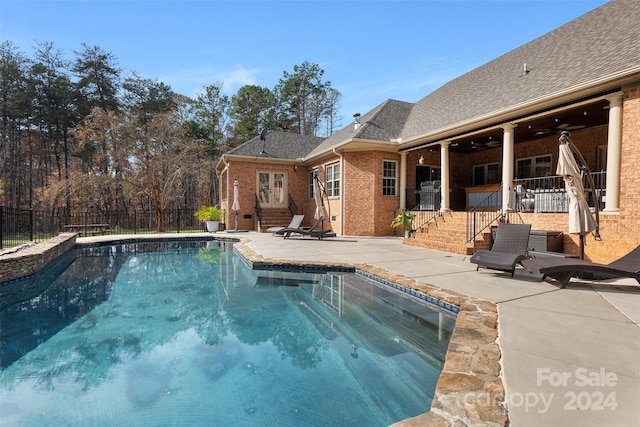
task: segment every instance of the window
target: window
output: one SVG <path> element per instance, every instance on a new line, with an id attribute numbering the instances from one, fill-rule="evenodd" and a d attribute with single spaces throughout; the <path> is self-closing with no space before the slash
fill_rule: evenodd
<path id="1" fill-rule="evenodd" d="M 309 199 L 313 199 L 314 195 L 313 185 L 314 181 L 318 176 L 318 169 L 314 169 L 310 171 L 309 170 L 308 179 L 308 195 Z"/>
<path id="2" fill-rule="evenodd" d="M 476 186 L 481 185 L 496 184 L 500 183 L 501 179 L 501 175 L 500 166 L 498 162 L 492 163 L 478 165 L 474 165 L 473 170 L 473 185 Z"/>
<path id="3" fill-rule="evenodd" d="M 397 167 L 397 161 L 384 160 L 383 163 L 382 196 L 396 196 Z"/>
<path id="4" fill-rule="evenodd" d="M 547 155 L 532 157 L 517 159 L 516 164 L 516 178 L 530 178 L 548 176 L 552 175 L 551 167 L 552 159 L 551 155 L 547 154 Z"/>
<path id="5" fill-rule="evenodd" d="M 340 195 L 340 166 L 339 162 L 335 162 L 337 163 L 330 164 L 326 166 L 326 192 L 328 197 L 336 197 Z"/>

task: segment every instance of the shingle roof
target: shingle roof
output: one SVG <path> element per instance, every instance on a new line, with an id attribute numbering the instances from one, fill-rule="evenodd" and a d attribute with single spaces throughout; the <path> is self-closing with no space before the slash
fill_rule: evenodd
<path id="1" fill-rule="evenodd" d="M 308 153 L 320 144 L 325 138 L 277 131 L 268 131 L 264 143 L 258 136 L 227 152 L 228 155 L 253 156 L 258 157 L 258 156 L 293 160 L 304 157 Z"/>
<path id="2" fill-rule="evenodd" d="M 416 103 L 402 132 L 402 139 L 407 140 L 453 127 L 458 124 L 471 122 L 479 117 L 492 115 L 563 92 L 597 82 L 604 78 L 635 70 L 640 72 L 640 0 L 613 0 L 599 8 L 580 17 L 442 86 Z M 525 62 L 529 72 L 523 75 Z"/>
<path id="3" fill-rule="evenodd" d="M 352 140 L 357 139 L 389 142 L 399 137 L 405 122 L 411 110 L 413 104 L 411 103 L 389 99 L 380 104 L 367 113 L 360 117 L 360 126 L 356 129 L 353 122 L 329 137 L 315 149 L 306 156 L 308 158 L 321 154 Z"/>
<path id="4" fill-rule="evenodd" d="M 360 117 L 361 126 L 356 129 L 352 123 L 326 139 L 283 132 L 269 132 L 264 150 L 267 156 L 282 159 L 312 158 L 354 140 L 389 142 L 400 137 L 403 142 L 473 122 L 481 118 L 495 116 L 506 111 L 517 117 L 519 107 L 578 88 L 590 86 L 625 74 L 640 73 L 640 0 L 611 0 L 610 2 L 444 85 L 414 104 L 388 99 Z M 263 149 L 263 142 L 257 137 L 232 150 L 228 154 L 260 157 Z M 529 73 L 522 73 L 526 63 Z"/>

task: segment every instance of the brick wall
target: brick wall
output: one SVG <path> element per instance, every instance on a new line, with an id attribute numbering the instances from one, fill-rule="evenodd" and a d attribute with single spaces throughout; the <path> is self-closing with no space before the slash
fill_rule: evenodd
<path id="1" fill-rule="evenodd" d="M 76 241 L 76 234 L 72 233 L 64 233 L 44 242 L 30 245 L 14 252 L 5 252 L 0 258 L 0 283 L 31 275 L 36 273 L 45 267 L 55 259 L 73 247 Z"/>
<path id="2" fill-rule="evenodd" d="M 344 173 L 345 177 L 343 181 L 344 197 L 344 227 L 343 234 L 369 236 L 392 235 L 394 230 L 390 226 L 399 206 L 399 194 L 392 196 L 382 196 L 382 186 L 383 160 L 397 161 L 398 174 L 400 172 L 399 155 L 395 153 L 376 151 L 370 152 L 350 152 L 344 154 Z M 399 178 L 396 186 L 399 192 Z"/>

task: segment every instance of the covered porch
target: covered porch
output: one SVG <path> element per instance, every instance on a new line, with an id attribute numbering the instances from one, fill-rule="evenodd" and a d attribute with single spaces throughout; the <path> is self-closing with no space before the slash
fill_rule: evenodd
<path id="1" fill-rule="evenodd" d="M 616 92 L 528 116 L 515 121 L 453 136 L 437 141 L 416 144 L 400 152 L 400 208 L 412 211 L 416 216 L 414 223 L 414 237 L 405 243 L 468 254 L 490 245 L 491 228 L 501 221 L 531 223 L 534 230 L 567 230 L 568 200 L 563 179 L 555 173 L 558 157 L 559 136 L 561 131 L 570 131 L 572 139 L 586 159 L 595 189 L 586 184 L 589 205 L 608 215 L 615 215 L 604 222 L 616 221 L 619 210 L 622 115 L 622 93 Z M 572 251 L 571 235 L 563 248 L 567 251 Z M 456 223 L 447 231 L 446 222 Z"/>

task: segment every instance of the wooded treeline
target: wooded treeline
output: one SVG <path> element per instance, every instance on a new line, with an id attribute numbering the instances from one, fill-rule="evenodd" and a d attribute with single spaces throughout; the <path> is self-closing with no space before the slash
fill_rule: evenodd
<path id="1" fill-rule="evenodd" d="M 0 44 L 0 203 L 8 207 L 58 211 L 61 215 L 89 211 L 104 212 L 144 208 L 160 212 L 172 208 L 193 208 L 205 204 L 217 204 L 219 199 L 215 167 L 222 153 L 258 135 L 262 129 L 279 130 L 326 137 L 334 131 L 333 126 L 339 120 L 338 111 L 341 94 L 323 79 L 324 72 L 318 65 L 307 62 L 294 66 L 292 73 L 285 72 L 273 89 L 252 85 L 243 86 L 232 96 L 224 95 L 221 83 L 207 85 L 195 99 L 173 92 L 169 85 L 133 72 L 126 74 L 118 66 L 116 57 L 98 46 L 84 45 L 70 60 L 51 43 L 38 43 L 31 57 L 19 51 L 11 41 Z"/>

